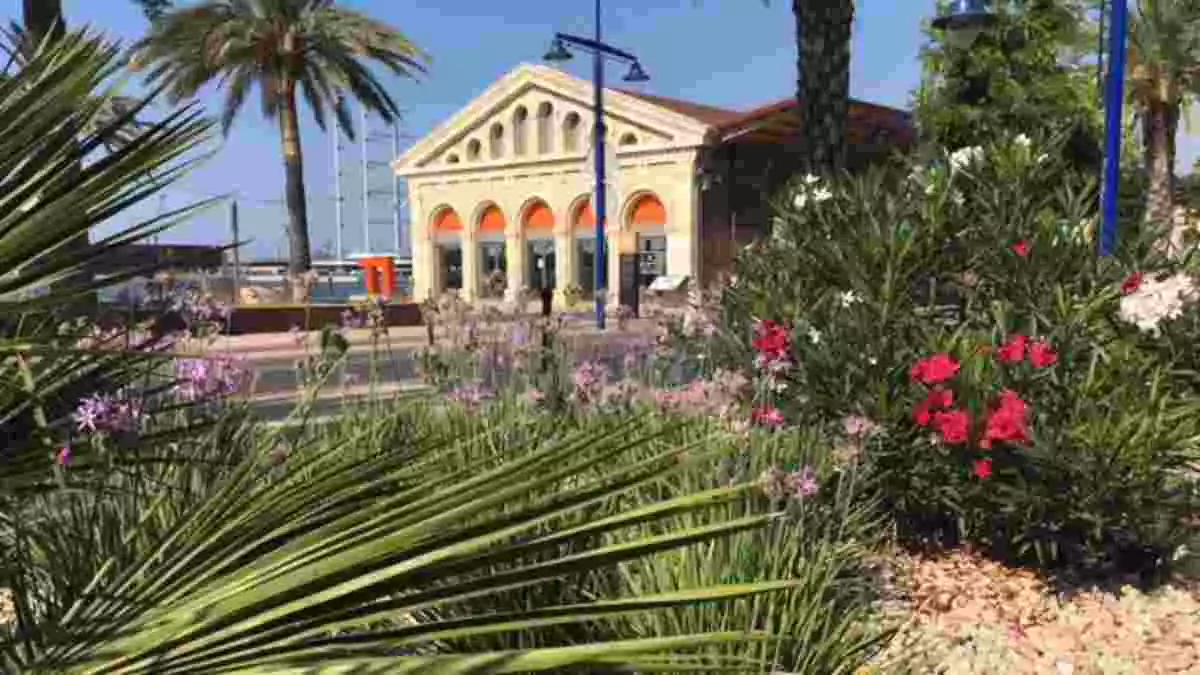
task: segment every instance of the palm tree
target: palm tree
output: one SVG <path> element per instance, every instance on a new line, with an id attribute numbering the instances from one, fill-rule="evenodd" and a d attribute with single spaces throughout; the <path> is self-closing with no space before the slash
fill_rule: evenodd
<path id="1" fill-rule="evenodd" d="M 1142 135 L 1144 167 L 1148 175 L 1147 220 L 1162 227 L 1168 227 L 1172 216 L 1176 181 L 1174 170 L 1179 120 L 1184 107 L 1200 92 L 1200 5 L 1193 0 L 1140 0 L 1130 12 L 1130 41 L 1128 74 L 1129 92 L 1139 115 Z"/>
<path id="2" fill-rule="evenodd" d="M 845 164 L 853 22 L 855 11 L 855 0 L 791 0 L 796 24 L 797 54 L 797 92 L 807 172 L 826 175 L 841 170 Z"/>
<path id="3" fill-rule="evenodd" d="M 171 11 L 160 17 L 149 37 L 138 45 L 134 63 L 149 70 L 150 80 L 162 82 L 175 101 L 194 96 L 205 85 L 216 80 L 226 91 L 221 123 L 226 134 L 252 88 L 259 88 L 263 113 L 279 123 L 286 173 L 286 199 L 288 211 L 289 269 L 294 294 L 299 293 L 299 278 L 311 268 L 311 260 L 297 96 L 304 96 L 319 127 L 324 130 L 330 108 L 344 132 L 353 137 L 354 132 L 344 94 L 352 95 L 361 105 L 390 123 L 400 115 L 398 107 L 379 79 L 366 67 L 365 60 L 376 61 L 401 78 L 424 72 L 428 57 L 398 30 L 328 0 L 208 0 L 196 6 Z"/>

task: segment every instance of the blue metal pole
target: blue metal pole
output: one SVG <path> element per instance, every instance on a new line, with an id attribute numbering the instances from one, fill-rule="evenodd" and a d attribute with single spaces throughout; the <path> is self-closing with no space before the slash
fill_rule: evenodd
<path id="1" fill-rule="evenodd" d="M 606 220 L 605 150 L 605 132 L 603 98 L 604 74 L 602 54 L 597 49 L 594 53 L 593 65 L 594 107 L 594 158 L 595 202 L 594 206 L 595 220 L 595 307 L 597 328 L 601 330 L 605 329 L 605 297 L 607 289 Z M 601 0 L 595 0 L 595 40 L 597 44 L 602 44 L 601 17 Z"/>
<path id="2" fill-rule="evenodd" d="M 1105 167 L 1102 205 L 1103 221 L 1100 239 L 1100 255 L 1105 256 L 1113 255 L 1116 243 L 1120 168 L 1120 156 L 1122 140 L 1126 57 L 1126 38 L 1128 17 L 1126 0 L 1113 0 L 1108 62 L 1109 66 L 1107 81 L 1105 119 L 1106 131 Z"/>

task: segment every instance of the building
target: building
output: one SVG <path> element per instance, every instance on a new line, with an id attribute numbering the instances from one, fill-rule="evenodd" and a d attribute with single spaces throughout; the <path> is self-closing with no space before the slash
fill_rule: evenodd
<path id="1" fill-rule="evenodd" d="M 590 199 L 593 183 L 591 156 L 592 84 L 555 68 L 524 64 L 513 70 L 397 159 L 396 173 L 406 178 L 411 216 L 414 297 L 419 300 L 456 288 L 469 300 L 514 295 L 523 288 L 553 287 L 559 295 L 570 284 L 588 294 L 593 284 L 595 221 Z M 768 199 L 797 169 L 795 100 L 789 99 L 743 113 L 619 89 L 607 89 L 604 101 L 610 165 L 608 209 L 609 251 L 636 246 L 641 254 L 641 282 L 664 276 L 712 284 L 727 270 L 737 247 L 767 232 L 770 221 Z M 850 111 L 851 167 L 860 166 L 914 140 L 909 116 L 900 110 L 854 101 Z M 617 256 L 609 255 L 609 296 L 619 287 Z"/>

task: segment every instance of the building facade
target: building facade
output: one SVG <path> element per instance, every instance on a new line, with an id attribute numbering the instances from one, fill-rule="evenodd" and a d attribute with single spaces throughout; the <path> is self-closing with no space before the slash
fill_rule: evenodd
<path id="1" fill-rule="evenodd" d="M 595 217 L 591 202 L 593 188 L 591 83 L 554 68 L 526 64 L 517 67 L 397 159 L 394 169 L 407 180 L 412 240 L 413 298 L 419 300 L 457 289 L 465 299 L 515 298 L 522 289 L 553 288 L 559 297 L 570 287 L 589 295 L 594 279 Z M 767 231 L 766 198 L 795 172 L 795 104 L 789 100 L 747 112 L 738 112 L 611 88 L 605 92 L 608 162 L 607 228 L 610 297 L 615 299 L 618 279 L 617 249 L 638 248 L 642 284 L 662 276 L 704 284 L 713 283 L 727 268 L 737 247 Z M 913 137 L 905 113 L 865 103 L 851 107 L 851 139 L 856 163 L 870 161 Z"/>

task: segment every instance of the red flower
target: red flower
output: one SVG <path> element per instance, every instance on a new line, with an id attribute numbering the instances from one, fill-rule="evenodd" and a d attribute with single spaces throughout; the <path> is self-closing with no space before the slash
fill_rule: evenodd
<path id="1" fill-rule="evenodd" d="M 997 358 L 1002 362 L 1009 363 L 1018 363 L 1024 360 L 1025 354 L 1029 341 L 1028 337 L 1021 335 L 1015 335 L 1006 343 L 996 351 Z"/>
<path id="2" fill-rule="evenodd" d="M 782 426 L 785 421 L 782 412 L 777 408 L 768 406 L 754 409 L 751 415 L 751 421 L 756 425 L 774 428 Z"/>
<path id="3" fill-rule="evenodd" d="M 1015 254 L 1023 258 L 1028 257 L 1031 252 L 1032 246 L 1030 242 L 1026 240 L 1022 240 L 1013 244 L 1010 248 Z"/>
<path id="4" fill-rule="evenodd" d="M 993 472 L 993 460 L 989 458 L 975 460 L 973 472 L 976 477 L 982 480 L 989 478 Z"/>
<path id="5" fill-rule="evenodd" d="M 951 391 L 935 387 L 929 393 L 925 400 L 919 403 L 914 409 L 913 415 L 914 421 L 918 426 L 928 426 L 934 418 L 934 411 L 948 408 L 953 405 L 954 399 Z"/>
<path id="6" fill-rule="evenodd" d="M 1028 404 L 1021 399 L 1017 393 L 1010 390 L 1006 390 L 1002 393 L 1000 403 L 987 419 L 983 436 L 980 446 L 984 448 L 990 448 L 995 441 L 1004 442 L 1023 443 L 1029 441 L 1028 420 Z"/>
<path id="7" fill-rule="evenodd" d="M 761 321 L 756 328 L 756 336 L 752 343 L 753 348 L 770 362 L 786 358 L 790 352 L 790 331 L 785 327 L 773 321 Z"/>
<path id="8" fill-rule="evenodd" d="M 946 353 L 939 353 L 922 360 L 915 364 L 910 371 L 910 375 L 913 381 L 918 381 L 928 385 L 936 384 L 947 381 L 957 375 L 960 369 L 960 363 Z"/>
<path id="9" fill-rule="evenodd" d="M 1133 293 L 1140 289 L 1144 279 L 1144 274 L 1138 270 L 1132 273 L 1122 282 L 1120 290 L 1122 295 L 1128 295 Z"/>
<path id="10" fill-rule="evenodd" d="M 941 434 L 943 442 L 949 445 L 957 445 L 966 443 L 969 439 L 970 419 L 968 412 L 958 410 L 952 410 L 936 413 L 933 417 L 934 425 Z"/>
<path id="11" fill-rule="evenodd" d="M 1040 369 L 1052 366 L 1058 361 L 1058 356 L 1048 341 L 1044 338 L 1033 344 L 1030 350 L 1030 360 L 1033 366 Z"/>

